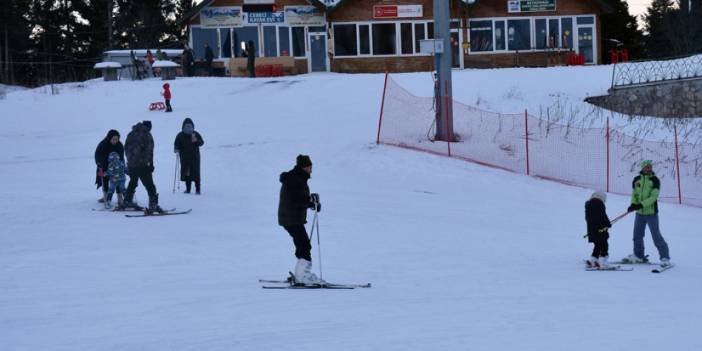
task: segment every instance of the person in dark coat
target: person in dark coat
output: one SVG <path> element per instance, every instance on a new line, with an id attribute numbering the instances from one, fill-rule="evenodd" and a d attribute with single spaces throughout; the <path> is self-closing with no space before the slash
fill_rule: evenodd
<path id="1" fill-rule="evenodd" d="M 108 158 L 111 152 L 117 152 L 121 159 L 124 160 L 124 145 L 119 141 L 120 137 L 120 133 L 116 130 L 113 129 L 108 131 L 106 137 L 97 145 L 94 157 L 97 168 L 96 173 L 96 179 L 95 183 L 99 189 L 101 186 L 103 191 L 103 197 L 98 201 L 102 203 L 105 201 L 108 193 L 109 178 L 106 174 L 109 165 Z"/>
<path id="2" fill-rule="evenodd" d="M 196 194 L 201 194 L 200 169 L 200 152 L 199 148 L 204 145 L 204 141 L 201 135 L 195 129 L 193 121 L 189 118 L 185 118 L 182 125 L 182 130 L 176 136 L 174 144 L 174 150 L 179 155 L 181 166 L 180 179 L 186 183 L 186 188 L 185 193 L 190 193 L 192 182 L 195 183 Z"/>
<path id="3" fill-rule="evenodd" d="M 243 54 L 247 57 L 247 71 L 249 72 L 249 76 L 252 78 L 256 78 L 255 69 L 255 55 L 256 57 L 255 51 L 254 42 L 250 40 L 249 40 L 246 45 L 246 49 Z"/>
<path id="4" fill-rule="evenodd" d="M 149 205 L 146 210 L 150 212 L 163 212 L 158 203 L 158 194 L 152 178 L 152 174 L 154 170 L 153 157 L 154 142 L 150 131 L 152 126 L 150 121 L 144 121 L 133 126 L 131 131 L 128 135 L 125 144 L 125 150 L 127 161 L 127 171 L 130 177 L 129 183 L 126 190 L 126 195 L 124 201 L 124 207 L 139 208 L 133 201 L 134 195 L 139 179 L 146 189 L 149 196 Z"/>
<path id="5" fill-rule="evenodd" d="M 182 64 L 185 76 L 189 77 L 193 75 L 192 68 L 193 70 L 194 62 L 193 51 L 186 44 L 182 54 Z"/>
<path id="6" fill-rule="evenodd" d="M 606 202 L 606 193 L 599 191 L 593 193 L 591 197 L 585 204 L 585 216 L 587 227 L 588 241 L 594 244 L 593 251 L 591 257 L 587 262 L 588 266 L 600 268 L 606 268 L 608 256 L 608 237 L 609 239 L 608 229 L 611 228 L 611 223 L 606 213 L 605 200 Z"/>
<path id="7" fill-rule="evenodd" d="M 212 49 L 206 41 L 204 44 L 205 51 L 205 55 L 206 67 L 208 72 L 208 76 L 213 76 L 213 67 L 212 65 L 214 57 L 214 54 Z"/>
<path id="8" fill-rule="evenodd" d="M 280 178 L 281 186 L 278 211 L 278 224 L 283 226 L 292 238 L 296 249 L 295 255 L 298 260 L 295 269 L 295 279 L 297 283 L 306 284 L 317 284 L 322 281 L 311 271 L 311 244 L 304 225 L 307 223 L 307 209 L 311 208 L 317 211 L 322 210 L 318 194 L 311 194 L 307 182 L 311 178 L 312 163 L 308 155 L 298 155 L 295 167 L 290 171 L 281 173 Z"/>

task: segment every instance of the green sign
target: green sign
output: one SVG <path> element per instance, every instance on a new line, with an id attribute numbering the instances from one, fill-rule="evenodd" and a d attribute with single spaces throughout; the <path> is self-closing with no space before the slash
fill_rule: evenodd
<path id="1" fill-rule="evenodd" d="M 556 0 L 508 0 L 508 13 L 529 12 L 537 12 L 552 11 L 556 11 Z"/>

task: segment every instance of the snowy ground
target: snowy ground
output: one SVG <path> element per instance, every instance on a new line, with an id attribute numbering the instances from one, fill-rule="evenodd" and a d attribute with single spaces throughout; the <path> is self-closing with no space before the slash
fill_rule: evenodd
<path id="1" fill-rule="evenodd" d="M 175 113 L 147 112 L 148 103 L 159 101 L 161 80 L 63 84 L 57 96 L 40 89 L 14 92 L 0 102 L 2 121 L 0 160 L 0 222 L 0 350 L 527 350 L 699 350 L 702 346 L 697 330 L 702 319 L 700 262 L 695 255 L 702 243 L 699 233 L 702 209 L 660 204 L 662 229 L 677 267 L 659 276 L 644 266 L 629 272 L 585 272 L 580 262 L 592 249 L 581 237 L 585 230 L 583 206 L 591 191 L 517 175 L 456 160 L 374 144 L 383 76 L 322 74 L 271 79 L 181 79 L 171 82 Z M 109 128 L 119 129 L 124 139 L 132 124 L 147 118 L 154 122 L 156 180 L 163 207 L 194 208 L 190 215 L 156 218 L 125 218 L 121 214 L 90 211 L 97 207 L 92 152 Z M 373 283 L 372 289 L 348 290 L 267 291 L 260 288 L 257 278 L 281 279 L 294 265 L 292 242 L 276 221 L 279 173 L 291 167 L 298 152 L 310 154 L 315 166 L 310 185 L 325 204 L 320 219 L 324 279 L 335 282 Z M 489 109 L 524 107 L 503 97 L 520 95 L 527 105 L 545 104 L 551 91 L 537 94 L 525 87 L 550 77 L 582 76 L 582 83 L 570 93 L 574 99 L 607 86 L 608 68 L 483 71 L 454 72 L 455 96 L 470 104 L 476 102 L 475 85 L 493 73 L 501 77 L 480 93 Z M 171 145 L 184 117 L 192 117 L 203 136 L 203 196 L 172 193 L 175 160 Z M 617 258 L 631 253 L 632 216 L 617 223 L 611 232 L 610 254 Z M 400 75 L 397 80 L 419 94 L 427 89 L 428 73 Z M 611 217 L 624 211 L 629 199 L 611 195 L 607 205 Z M 647 252 L 657 261 L 656 252 L 647 234 Z M 147 201 L 143 186 L 138 187 L 137 198 Z M 315 269 L 319 266 L 316 241 L 313 246 Z"/>

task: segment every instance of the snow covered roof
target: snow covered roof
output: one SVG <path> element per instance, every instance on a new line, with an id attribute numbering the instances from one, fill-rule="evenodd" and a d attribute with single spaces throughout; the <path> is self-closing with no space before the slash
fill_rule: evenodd
<path id="1" fill-rule="evenodd" d="M 110 50 L 104 52 L 104 55 L 110 55 L 114 56 L 119 55 L 124 55 L 129 56 L 132 50 Z M 161 49 L 161 51 L 169 55 L 169 56 L 174 55 L 179 55 L 183 53 L 183 49 Z M 145 56 L 147 52 L 147 49 L 135 49 L 134 51 L 136 55 L 141 56 Z M 158 49 L 148 49 L 155 56 Z"/>
<path id="2" fill-rule="evenodd" d="M 118 62 L 100 62 L 96 64 L 95 64 L 94 68 L 96 69 L 115 68 L 120 68 L 123 66 Z"/>
<path id="3" fill-rule="evenodd" d="M 181 66 L 176 63 L 171 61 L 165 60 L 158 60 L 153 63 L 152 67 L 157 68 L 175 67 L 179 67 Z"/>

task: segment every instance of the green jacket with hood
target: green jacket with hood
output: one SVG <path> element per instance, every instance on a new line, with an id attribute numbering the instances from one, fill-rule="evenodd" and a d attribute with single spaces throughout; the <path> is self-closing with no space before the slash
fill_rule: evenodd
<path id="1" fill-rule="evenodd" d="M 658 199 L 660 191 L 660 182 L 653 172 L 649 174 L 642 173 L 634 178 L 632 185 L 633 191 L 631 201 L 632 204 L 640 204 L 644 207 L 636 211 L 639 215 L 654 215 L 658 213 L 657 199 Z"/>

